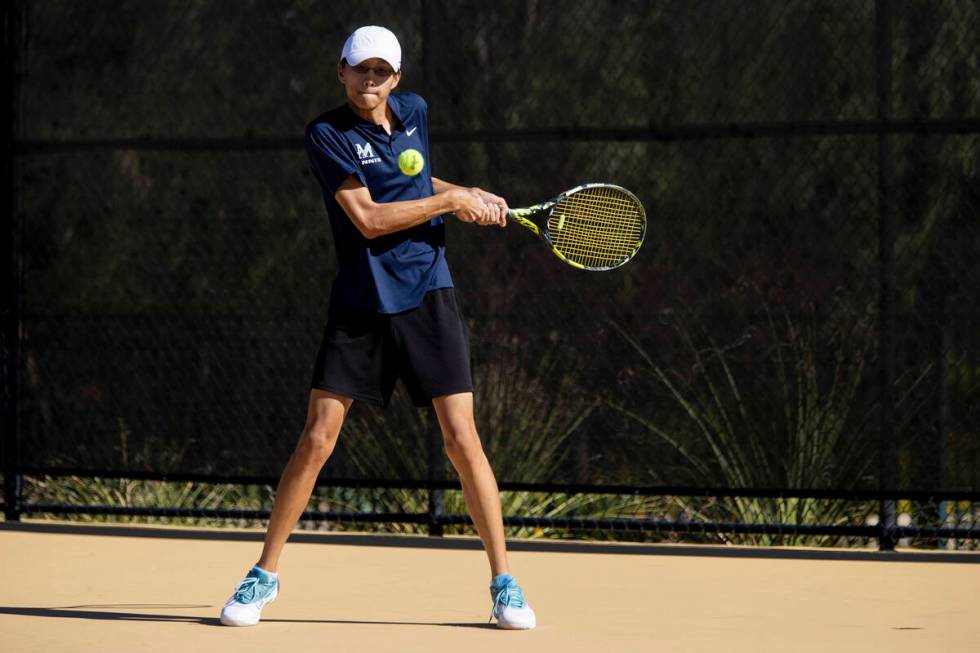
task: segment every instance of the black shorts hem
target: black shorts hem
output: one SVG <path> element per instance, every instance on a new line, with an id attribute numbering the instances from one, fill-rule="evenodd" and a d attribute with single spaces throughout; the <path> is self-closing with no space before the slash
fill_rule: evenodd
<path id="1" fill-rule="evenodd" d="M 359 393 L 343 390 L 320 383 L 312 383 L 311 388 L 328 392 L 350 398 L 356 401 L 361 401 L 384 407 L 387 406 L 387 402 L 382 399 Z"/>
<path id="2" fill-rule="evenodd" d="M 431 406 L 434 398 L 455 394 L 466 393 L 473 393 L 474 389 L 472 385 L 464 387 L 451 387 L 447 389 L 430 390 L 427 394 L 431 395 L 422 403 L 413 399 L 414 406 L 418 408 L 425 408 Z"/>

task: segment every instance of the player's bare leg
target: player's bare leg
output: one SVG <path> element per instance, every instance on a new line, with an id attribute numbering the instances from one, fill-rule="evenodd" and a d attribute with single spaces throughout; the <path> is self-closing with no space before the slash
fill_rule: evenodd
<path id="1" fill-rule="evenodd" d="M 235 592 L 222 608 L 219 621 L 225 626 L 253 626 L 259 623 L 263 607 L 277 598 L 279 586 L 277 569 L 279 556 L 291 532 L 309 501 L 318 473 L 332 452 L 348 409 L 352 403 L 352 399 L 315 389 L 310 393 L 306 423 L 295 448 L 281 476 L 260 559 L 235 588 Z"/>
<path id="2" fill-rule="evenodd" d="M 433 402 L 439 421 L 448 457 L 459 475 L 467 508 L 474 522 L 489 559 L 492 575 L 509 573 L 498 486 L 484 451 L 476 429 L 473 413 L 473 393 L 461 393 L 435 398 Z"/>
<path id="3" fill-rule="evenodd" d="M 270 572 L 276 572 L 281 552 L 290 534 L 308 503 L 319 472 L 333 451 L 344 419 L 353 399 L 313 388 L 310 393 L 306 423 L 295 448 L 280 478 L 261 556 L 256 565 Z"/>
<path id="4" fill-rule="evenodd" d="M 485 454 L 475 426 L 472 393 L 461 393 L 433 399 L 442 432 L 447 453 L 460 478 L 465 500 L 489 559 L 491 568 L 490 592 L 492 603 L 492 617 L 496 618 L 498 627 L 510 629 L 530 629 L 536 627 L 536 615 L 524 597 L 523 591 L 509 570 L 504 536 L 501 505 L 496 480 Z"/>

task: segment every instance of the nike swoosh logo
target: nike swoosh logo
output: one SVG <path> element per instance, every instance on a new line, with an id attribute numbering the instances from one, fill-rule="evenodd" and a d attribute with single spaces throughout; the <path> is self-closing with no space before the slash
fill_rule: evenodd
<path id="1" fill-rule="evenodd" d="M 406 131 L 406 135 L 409 136 L 410 136 L 416 131 L 417 127 L 413 127 L 412 129 Z"/>

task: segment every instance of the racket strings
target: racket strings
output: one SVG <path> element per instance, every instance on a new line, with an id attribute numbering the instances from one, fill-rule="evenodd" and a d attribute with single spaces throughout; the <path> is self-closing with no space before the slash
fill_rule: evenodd
<path id="1" fill-rule="evenodd" d="M 554 246 L 563 256 L 586 267 L 602 269 L 619 265 L 632 257 L 642 240 L 644 229 L 644 218 L 642 206 L 629 194 L 614 188 L 590 188 L 577 192 L 562 199 L 555 208 L 548 220 L 548 231 Z"/>

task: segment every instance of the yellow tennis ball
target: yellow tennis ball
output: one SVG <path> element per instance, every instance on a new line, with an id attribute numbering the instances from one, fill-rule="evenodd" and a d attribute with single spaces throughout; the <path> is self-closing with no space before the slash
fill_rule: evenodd
<path id="1" fill-rule="evenodd" d="M 424 167 L 424 159 L 419 151 L 414 149 L 409 149 L 404 151 L 399 155 L 398 162 L 399 168 L 405 175 L 412 176 L 417 175 Z"/>

